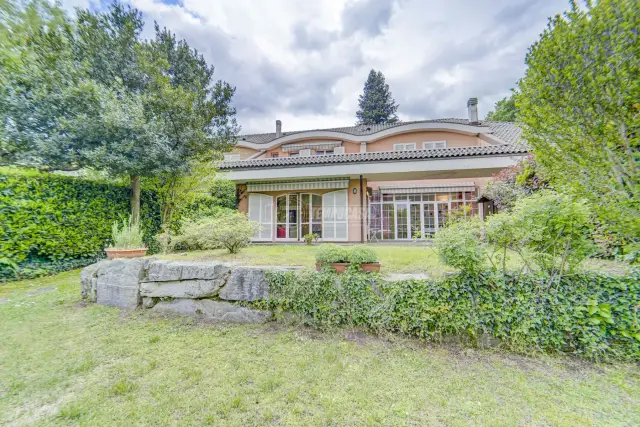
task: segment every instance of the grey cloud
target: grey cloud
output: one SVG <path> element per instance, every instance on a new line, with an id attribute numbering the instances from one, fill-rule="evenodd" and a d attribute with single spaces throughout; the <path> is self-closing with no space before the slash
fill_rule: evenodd
<path id="1" fill-rule="evenodd" d="M 338 39 L 338 32 L 332 32 L 316 29 L 317 30 L 310 29 L 307 25 L 300 23 L 293 28 L 293 35 L 294 39 L 292 44 L 294 48 L 306 50 L 321 50 L 327 47 L 331 43 Z"/>
<path id="2" fill-rule="evenodd" d="M 395 2 L 390 0 L 360 0 L 349 3 L 345 8 L 342 15 L 343 30 L 344 34 L 348 36 L 357 32 L 361 32 L 369 36 L 374 36 L 379 35 L 388 24 L 392 16 L 393 8 Z"/>

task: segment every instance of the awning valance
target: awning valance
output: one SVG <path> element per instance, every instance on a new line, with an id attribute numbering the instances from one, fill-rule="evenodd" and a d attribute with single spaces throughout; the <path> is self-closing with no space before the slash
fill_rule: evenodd
<path id="1" fill-rule="evenodd" d="M 469 191 L 475 191 L 476 187 L 474 182 L 459 182 L 461 183 L 443 184 L 408 184 L 386 185 L 380 185 L 379 190 L 384 194 L 396 194 L 419 193 L 433 193 Z"/>
<path id="2" fill-rule="evenodd" d="M 333 179 L 328 179 L 309 181 L 268 182 L 257 182 L 247 184 L 247 191 L 250 192 L 278 191 L 292 191 L 309 190 L 332 189 L 343 189 L 349 187 L 349 178 L 335 178 Z"/>
<path id="3" fill-rule="evenodd" d="M 286 144 L 281 147 L 282 151 L 286 152 L 297 151 L 302 149 L 325 150 L 330 150 L 334 148 L 342 145 L 342 141 L 315 141 L 317 142 L 302 143 L 290 144 Z"/>

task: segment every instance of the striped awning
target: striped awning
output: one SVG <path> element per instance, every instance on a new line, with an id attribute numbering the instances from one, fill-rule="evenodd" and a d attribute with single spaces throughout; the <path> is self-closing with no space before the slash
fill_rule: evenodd
<path id="1" fill-rule="evenodd" d="M 297 151 L 302 149 L 325 150 L 330 150 L 334 148 L 342 145 L 342 141 L 315 141 L 317 142 L 306 143 L 288 144 L 282 145 L 282 151 L 287 152 L 293 151 Z"/>
<path id="2" fill-rule="evenodd" d="M 475 191 L 476 187 L 474 182 L 459 182 L 461 183 L 443 184 L 408 184 L 386 185 L 380 185 L 379 190 L 384 194 L 396 194 L 419 193 L 439 193 L 446 192 Z"/>
<path id="3" fill-rule="evenodd" d="M 333 179 L 325 179 L 310 181 L 298 181 L 276 182 L 257 182 L 247 184 L 247 192 L 279 191 L 317 190 L 324 189 L 343 189 L 349 187 L 349 178 L 335 178 Z"/>

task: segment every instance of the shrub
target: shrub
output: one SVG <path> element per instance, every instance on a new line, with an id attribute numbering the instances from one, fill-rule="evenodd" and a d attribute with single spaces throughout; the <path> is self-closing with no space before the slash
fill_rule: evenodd
<path id="1" fill-rule="evenodd" d="M 155 238 L 167 251 L 186 250 L 205 250 L 225 248 L 231 253 L 236 253 L 242 248 L 248 245 L 259 229 L 259 224 L 253 221 L 249 221 L 247 215 L 235 212 L 214 217 L 206 217 L 195 220 L 188 220 L 184 222 L 181 233 L 176 235 L 165 233 L 159 235 Z"/>
<path id="2" fill-rule="evenodd" d="M 436 249 L 443 263 L 450 266 L 471 274 L 476 274 L 483 269 L 483 265 L 486 258 L 485 250 L 481 238 L 482 234 L 481 232 L 482 222 L 477 218 L 473 217 L 450 222 L 448 226 L 440 230 L 435 236 L 434 241 Z"/>
<path id="3" fill-rule="evenodd" d="M 346 247 L 333 244 L 325 244 L 320 247 L 316 253 L 316 261 L 319 263 L 344 263 L 349 262 L 348 251 Z"/>
<path id="4" fill-rule="evenodd" d="M 143 238 L 141 229 L 139 224 L 131 224 L 131 215 L 128 220 L 122 220 L 122 228 L 119 227 L 118 221 L 114 221 L 112 228 L 112 238 L 113 242 L 110 247 L 116 249 L 135 249 L 144 247 L 143 244 Z"/>
<path id="5" fill-rule="evenodd" d="M 91 180 L 12 169 L 1 169 L 0 174 L 0 252 L 2 256 L 17 264 L 20 277 L 31 278 L 89 264 L 104 256 L 103 249 L 112 242 L 111 231 L 112 222 L 130 213 L 130 191 L 128 187 L 110 182 Z M 141 225 L 144 231 L 143 241 L 153 250 L 153 237 L 160 229 L 160 211 L 154 193 L 143 189 L 141 196 Z M 18 278 L 17 274 L 5 266 L 0 266 L 0 281 Z"/>
<path id="6" fill-rule="evenodd" d="M 378 261 L 378 257 L 376 253 L 370 248 L 365 246 L 355 246 L 348 249 L 347 254 L 347 261 L 353 264 L 374 263 Z"/>
<path id="7" fill-rule="evenodd" d="M 640 301 L 640 270 L 627 277 L 616 277 L 591 274 L 566 275 L 551 285 L 544 277 L 535 274 L 501 275 L 487 271 L 474 276 L 461 274 L 434 280 L 414 280 L 395 282 L 381 281 L 378 275 L 367 274 L 354 270 L 349 270 L 342 276 L 328 271 L 317 272 L 267 272 L 271 295 L 268 306 L 277 313 L 284 310 L 292 312 L 306 324 L 324 329 L 339 325 L 360 325 L 378 332 L 395 332 L 430 340 L 438 340 L 451 335 L 465 337 L 467 342 L 478 343 L 482 334 L 488 334 L 500 340 L 502 347 L 525 353 L 566 353 L 593 360 L 618 359 L 640 361 L 640 327 L 637 321 L 637 312 Z"/>

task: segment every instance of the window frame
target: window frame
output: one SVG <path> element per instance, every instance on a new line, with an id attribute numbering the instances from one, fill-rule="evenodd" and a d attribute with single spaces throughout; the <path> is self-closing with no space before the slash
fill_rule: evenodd
<path id="1" fill-rule="evenodd" d="M 445 140 L 442 140 L 438 141 L 424 141 L 422 144 L 422 148 L 426 150 L 427 149 L 438 149 L 447 148 L 447 141 Z M 437 145 L 439 144 L 443 144 L 443 146 L 439 147 Z M 428 145 L 433 145 L 429 148 Z"/>
<path id="2" fill-rule="evenodd" d="M 407 143 L 397 143 L 393 144 L 393 150 L 394 152 L 415 151 L 417 146 L 418 145 L 414 142 L 411 142 Z M 408 147 L 412 147 L 413 148 L 408 148 Z M 402 147 L 402 149 L 399 148 Z"/>

